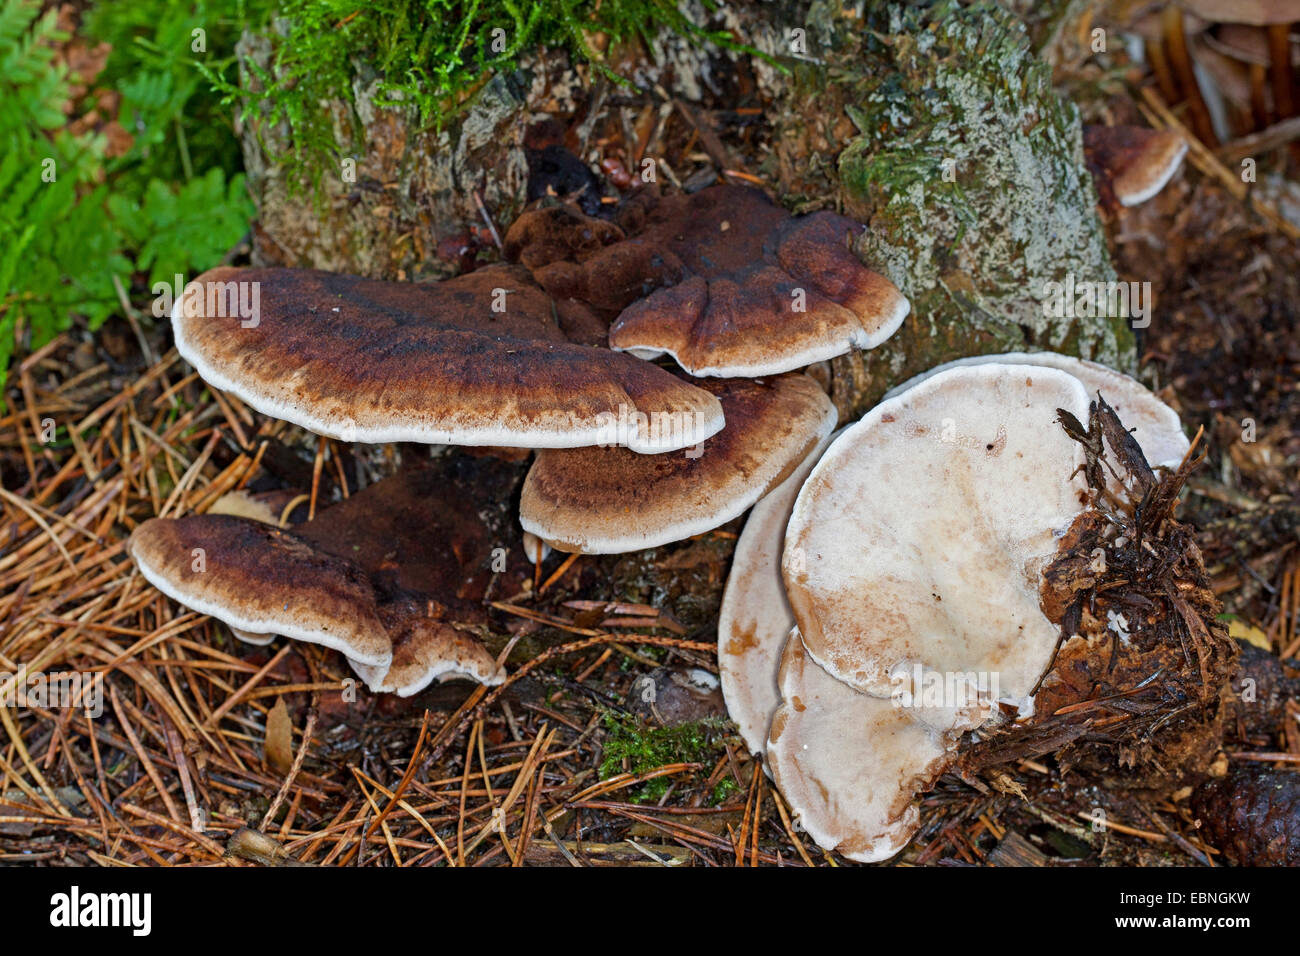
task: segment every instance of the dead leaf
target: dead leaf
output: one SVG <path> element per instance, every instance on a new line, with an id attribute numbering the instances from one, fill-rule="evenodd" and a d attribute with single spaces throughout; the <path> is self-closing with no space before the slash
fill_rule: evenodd
<path id="1" fill-rule="evenodd" d="M 264 753 L 267 764 L 280 774 L 285 774 L 290 770 L 293 760 L 292 723 L 283 697 L 280 697 L 268 715 Z"/>
<path id="2" fill-rule="evenodd" d="M 1262 630 L 1239 619 L 1234 618 L 1229 621 L 1229 634 L 1232 638 L 1249 643 L 1270 652 L 1272 647 L 1268 637 Z"/>
<path id="3" fill-rule="evenodd" d="M 241 827 L 231 835 L 228 841 L 226 851 L 228 857 L 241 859 L 267 866 L 303 867 L 314 864 L 304 863 L 289 855 L 279 843 L 258 831 L 245 827 Z"/>

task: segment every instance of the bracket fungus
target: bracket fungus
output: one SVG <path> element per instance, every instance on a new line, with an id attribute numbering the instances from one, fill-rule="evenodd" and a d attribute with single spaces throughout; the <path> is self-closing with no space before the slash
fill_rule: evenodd
<path id="1" fill-rule="evenodd" d="M 1144 452 L 1182 474 L 1188 445 L 1175 413 L 1137 383 L 1102 366 L 1048 353 L 1016 353 L 951 362 L 904 384 L 860 422 L 839 432 L 796 493 L 797 473 L 756 507 L 738 545 L 719 626 L 721 679 L 730 712 L 753 752 L 764 751 L 778 785 L 818 844 L 864 862 L 885 859 L 904 847 L 919 823 L 913 798 L 949 768 L 976 768 L 987 754 L 967 740 L 1049 722 L 1059 707 L 1074 704 L 1079 665 L 1096 646 L 1075 638 L 1061 662 L 1053 664 L 1062 633 L 1075 625 L 1062 611 L 1081 584 L 1073 552 L 1101 520 L 1093 504 L 1102 493 L 1157 505 Z M 1107 483 L 1090 462 L 1108 453 L 1121 466 Z M 1139 424 L 1128 434 L 1107 401 L 1113 398 Z M 1126 675 L 1150 662 L 1124 653 Z M 774 567 L 784 532 L 783 588 Z M 1020 739 L 1037 742 L 1052 731 L 1037 728 Z M 1035 712 L 1040 695 L 1053 713 Z"/>
<path id="2" fill-rule="evenodd" d="M 275 634 L 340 650 L 371 689 L 409 697 L 436 679 L 465 678 L 492 685 L 505 678 L 495 659 L 470 631 L 487 623 L 482 602 L 495 577 L 514 578 L 516 586 L 528 577 L 521 541 L 504 511 L 490 528 L 471 495 L 484 496 L 497 503 L 508 499 L 519 481 L 519 467 L 495 459 L 454 459 L 422 468 L 409 468 L 325 509 L 312 520 L 288 530 L 238 515 L 210 514 L 148 519 L 133 532 L 127 549 L 143 575 L 170 598 L 228 624 L 241 639 L 264 644 Z"/>
<path id="3" fill-rule="evenodd" d="M 701 386 L 717 397 L 726 413 L 727 427 L 696 449 L 671 454 L 638 455 L 618 447 L 539 451 L 524 484 L 519 506 L 522 528 L 562 552 L 618 553 L 654 547 L 711 530 L 741 514 L 771 488 L 780 483 L 834 427 L 837 413 L 818 383 L 805 375 L 789 374 L 765 380 L 733 379 L 701 382 Z"/>
<path id="4" fill-rule="evenodd" d="M 378 602 L 370 582 L 352 562 L 318 550 L 299 536 L 252 519 L 228 515 L 192 515 L 177 519 L 153 518 L 142 523 L 131 535 L 128 550 L 144 577 L 159 590 L 188 607 L 215 617 L 249 636 L 275 634 L 332 648 L 355 660 L 381 668 L 391 664 L 393 647 L 378 613 Z"/>
<path id="5" fill-rule="evenodd" d="M 1096 181 L 1104 204 L 1112 199 L 1125 207 L 1138 205 L 1151 199 L 1163 189 L 1180 167 L 1188 149 L 1188 143 L 1178 134 L 1169 130 L 1155 130 L 1137 126 L 1115 126 L 1088 125 L 1084 127 L 1083 138 L 1086 162 Z"/>
<path id="6" fill-rule="evenodd" d="M 775 781 L 802 826 L 821 847 L 834 849 L 857 862 L 877 862 L 893 856 L 908 842 L 920 823 L 914 796 L 930 786 L 951 762 L 951 741 L 911 716 L 893 700 L 860 693 L 827 674 L 808 654 L 797 628 L 791 630 L 780 659 L 779 686 L 782 702 L 773 716 L 766 753 Z"/>
<path id="7" fill-rule="evenodd" d="M 886 392 L 884 399 L 891 399 L 923 381 L 950 369 L 988 364 L 1022 365 L 1054 368 L 1072 375 L 1082 383 L 1090 396 L 1100 393 L 1129 428 L 1149 462 L 1156 467 L 1174 468 L 1182 461 L 1190 446 L 1177 413 L 1134 378 L 1095 362 L 1049 351 L 1035 352 L 1015 352 L 974 356 L 947 362 L 912 378 Z"/>
<path id="8" fill-rule="evenodd" d="M 863 265 L 850 249 L 863 227 L 829 211 L 793 217 L 756 188 L 719 185 L 695 193 L 640 197 L 623 218 L 626 228 L 561 209 L 539 210 L 522 217 L 508 236 L 506 254 L 530 267 L 537 281 L 558 299 L 576 299 L 607 311 L 622 310 L 609 329 L 609 347 L 645 358 L 669 355 L 691 375 L 722 377 L 760 376 L 792 371 L 857 348 L 872 349 L 893 334 L 910 310 L 907 300 L 885 277 Z"/>
<path id="9" fill-rule="evenodd" d="M 1058 541 L 1088 501 L 1083 478 L 1070 472 L 1083 463 L 1081 448 L 1054 422 L 1059 408 L 1087 418 L 1089 397 L 1079 380 L 1055 369 L 988 364 L 948 370 L 877 406 L 841 436 L 812 471 L 797 500 L 787 532 L 783 565 L 789 599 L 809 653 L 834 677 L 863 692 L 887 698 L 918 667 L 925 671 L 998 674 L 1001 699 L 1025 707 L 1056 643 L 1057 630 L 1039 609 L 1039 572 L 1055 554 Z M 986 718 L 998 699 L 981 696 L 953 718 L 972 726 Z"/>
<path id="10" fill-rule="evenodd" d="M 753 506 L 737 542 L 719 616 L 719 657 L 721 682 L 728 709 L 752 753 L 762 753 L 765 748 L 769 724 L 779 702 L 777 676 L 782 648 L 795 619 L 788 601 L 780 567 L 784 537 L 794 504 L 807 476 L 831 442 L 843 434 L 844 428 L 832 435 L 782 483 Z M 1189 446 L 1176 413 L 1135 380 L 1099 364 L 1049 352 L 976 356 L 949 362 L 905 382 L 885 394 L 886 401 L 949 369 L 991 364 L 1045 366 L 1072 374 L 1091 395 L 1100 391 L 1127 424 L 1133 425 L 1133 435 L 1146 455 L 1158 466 L 1173 468 L 1183 459 Z"/>
<path id="11" fill-rule="evenodd" d="M 377 443 L 394 441 L 525 447 L 575 447 L 613 441 L 611 425 L 629 417 L 645 426 L 613 431 L 630 448 L 651 453 L 691 446 L 722 428 L 722 413 L 714 396 L 647 362 L 569 340 L 562 311 L 518 266 L 493 266 L 437 283 L 388 282 L 308 270 L 219 268 L 201 275 L 172 309 L 177 350 L 210 384 L 235 394 L 260 411 L 341 440 Z M 661 422 L 684 426 L 682 433 L 661 431 Z M 580 327 L 574 337 L 590 338 Z"/>
<path id="12" fill-rule="evenodd" d="M 763 753 L 772 717 L 780 701 L 777 679 L 781 650 L 794 622 L 781 573 L 781 556 L 785 532 L 795 501 L 811 469 L 842 430 L 827 437 L 782 481 L 752 507 L 735 547 L 719 613 L 718 630 L 719 677 L 728 712 L 752 753 Z"/>

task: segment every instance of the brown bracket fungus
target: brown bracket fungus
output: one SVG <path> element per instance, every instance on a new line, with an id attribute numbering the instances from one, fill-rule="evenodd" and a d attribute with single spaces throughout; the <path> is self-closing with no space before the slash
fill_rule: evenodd
<path id="1" fill-rule="evenodd" d="M 620 226 L 581 216 L 572 210 L 540 210 L 524 215 L 508 237 L 506 254 L 529 266 L 538 282 L 558 299 L 577 299 L 597 309 L 622 312 L 609 330 L 609 346 L 647 359 L 667 354 L 692 375 L 730 377 L 771 375 L 791 371 L 857 348 L 871 349 L 891 336 L 910 310 L 907 301 L 885 277 L 863 265 L 851 250 L 851 242 L 863 229 L 858 223 L 827 211 L 793 218 L 756 188 L 715 185 L 691 195 L 639 196 Z"/>
<path id="2" fill-rule="evenodd" d="M 626 233 L 617 223 L 591 216 L 569 205 L 551 205 L 528 210 L 519 216 L 506 231 L 502 252 L 507 262 L 516 262 L 528 269 L 537 283 L 550 294 L 558 298 L 579 298 L 605 310 L 617 310 L 622 299 L 607 283 L 587 283 L 581 265 L 601 253 L 607 247 L 626 240 Z"/>
<path id="3" fill-rule="evenodd" d="M 828 211 L 792 218 L 760 192 L 746 187 L 716 186 L 691 196 L 671 196 L 651 211 L 645 232 L 629 242 L 666 250 L 660 288 L 625 309 L 609 330 L 610 346 L 645 358 L 668 354 L 686 371 L 699 376 L 760 376 L 794 370 L 857 348 L 872 349 L 893 335 L 909 311 L 908 301 L 885 277 L 861 264 L 849 244 L 862 230 L 858 224 Z"/>
<path id="4" fill-rule="evenodd" d="M 539 451 L 524 484 L 519 506 L 522 528 L 560 551 L 591 553 L 620 553 L 654 547 L 711 530 L 743 513 L 771 488 L 780 483 L 834 427 L 837 413 L 817 382 L 804 375 L 790 374 L 765 380 L 733 379 L 700 383 L 720 401 L 728 420 L 725 428 L 698 448 L 670 454 L 638 455 L 619 447 Z"/>
<path id="5" fill-rule="evenodd" d="M 378 600 L 367 577 L 350 561 L 322 552 L 294 534 L 250 519 L 226 515 L 193 515 L 178 519 L 154 518 L 143 522 L 130 537 L 129 552 L 146 579 L 161 591 L 186 606 L 216 618 L 249 635 L 277 634 L 339 650 L 351 659 L 386 668 L 392 661 L 392 645 L 378 611 Z"/>
<path id="6" fill-rule="evenodd" d="M 409 697 L 419 692 L 435 680 L 468 679 L 490 686 L 502 683 L 506 674 L 485 647 L 474 637 L 448 624 L 421 616 L 419 607 L 413 606 L 395 616 L 389 627 L 389 635 L 393 648 L 392 662 L 385 667 L 364 664 L 349 658 L 352 669 L 367 685 L 372 692 L 394 693 L 401 697 Z"/>
<path id="7" fill-rule="evenodd" d="M 521 467 L 494 459 L 451 456 L 421 469 L 410 468 L 352 495 L 290 531 L 243 517 L 215 514 L 149 519 L 135 530 L 127 548 L 144 576 L 170 598 L 229 624 L 241 639 L 264 642 L 276 634 L 340 650 L 371 689 L 410 696 L 437 679 L 462 677 L 493 685 L 505 678 L 493 657 L 468 629 L 488 622 L 482 604 L 495 578 L 506 577 L 517 587 L 529 576 L 522 545 L 505 506 L 518 483 Z"/>
<path id="8" fill-rule="evenodd" d="M 722 414 L 716 398 L 658 367 L 612 351 L 572 341 L 552 301 L 519 266 L 494 266 L 438 283 L 396 283 L 308 270 L 216 268 L 199 277 L 172 308 L 177 351 L 212 385 L 235 394 L 260 411 L 339 440 L 569 448 L 621 440 L 636 451 L 657 452 L 692 446 L 722 428 Z M 617 423 L 630 419 L 645 425 L 621 430 Z M 580 328 L 573 336 L 585 340 L 591 333 Z M 682 431 L 665 432 L 663 422 Z"/>
<path id="9" fill-rule="evenodd" d="M 212 515 L 227 515 L 252 520 L 276 527 L 280 526 L 280 515 L 296 498 L 291 492 L 284 491 L 256 494 L 241 489 L 225 493 L 213 503 L 205 514 Z M 269 633 L 256 633 L 228 625 L 233 636 L 241 642 L 255 646 L 266 646 L 274 642 L 276 635 Z"/>
<path id="10" fill-rule="evenodd" d="M 1178 6 L 1187 12 L 1210 22 L 1225 23 L 1240 23 L 1262 26 L 1293 23 L 1300 20 L 1300 5 L 1292 0 L 1177 0 Z"/>
<path id="11" fill-rule="evenodd" d="M 1112 127 L 1093 125 L 1084 127 L 1084 146 L 1086 162 L 1096 181 L 1104 204 L 1112 198 L 1122 206 L 1129 207 L 1144 203 L 1160 192 L 1178 170 L 1188 150 L 1188 143 L 1178 134 L 1169 130 L 1156 130 L 1135 126 L 1120 126 Z"/>

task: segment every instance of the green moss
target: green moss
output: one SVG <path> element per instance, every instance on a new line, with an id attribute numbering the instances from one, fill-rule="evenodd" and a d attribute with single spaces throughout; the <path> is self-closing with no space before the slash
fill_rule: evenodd
<path id="1" fill-rule="evenodd" d="M 740 787 L 733 777 L 728 775 L 722 778 L 714 788 L 709 801 L 710 806 L 717 806 L 723 803 L 729 797 L 733 794 L 739 791 Z"/>
<path id="2" fill-rule="evenodd" d="M 599 773 L 601 780 L 626 772 L 644 774 L 673 763 L 696 763 L 710 766 L 722 752 L 721 741 L 727 731 L 727 722 L 720 720 L 707 720 L 666 727 L 651 727 L 641 724 L 635 717 L 606 713 L 602 719 L 606 735 Z M 635 802 L 654 802 L 663 796 L 670 784 L 669 777 L 659 777 L 632 790 L 631 799 Z"/>
<path id="3" fill-rule="evenodd" d="M 257 92 L 251 104 L 271 123 L 285 123 L 291 131 L 291 154 L 281 158 L 300 178 L 314 178 L 340 156 L 334 120 L 324 103 L 343 102 L 355 108 L 355 85 L 378 79 L 379 106 L 407 110 L 418 127 L 439 130 L 459 116 L 467 98 L 494 76 L 512 74 L 526 51 L 541 47 L 561 48 L 615 82 L 627 83 L 607 66 L 591 38 L 603 32 L 613 44 L 667 30 L 692 39 L 734 49 L 738 47 L 728 34 L 707 31 L 692 23 L 671 0 L 538 0 L 526 3 L 513 0 L 382 0 L 361 5 L 352 0 L 283 0 L 274 24 L 262 30 L 274 41 L 274 56 L 269 70 L 247 62 Z M 231 71 L 210 76 L 232 102 L 246 95 Z M 362 124 L 354 108 L 351 114 L 353 141 L 362 142 Z"/>

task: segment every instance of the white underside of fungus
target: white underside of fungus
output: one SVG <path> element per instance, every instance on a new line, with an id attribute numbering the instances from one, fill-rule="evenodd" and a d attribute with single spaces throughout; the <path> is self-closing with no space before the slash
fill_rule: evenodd
<path id="1" fill-rule="evenodd" d="M 720 621 L 720 663 L 729 707 L 752 750 L 764 750 L 759 728 L 772 715 L 765 753 L 778 785 L 803 826 L 818 843 L 864 863 L 889 858 L 905 846 L 920 822 L 914 799 L 951 763 L 961 735 L 986 721 L 1032 714 L 1032 691 L 1050 663 L 1059 629 L 1039 607 L 1041 574 L 1073 520 L 1088 504 L 1080 448 L 1055 421 L 1060 408 L 1084 422 L 1097 391 L 1120 412 L 1153 464 L 1175 465 L 1188 445 L 1175 414 L 1139 384 L 1102 366 L 1054 354 L 1016 354 L 959 361 L 912 380 L 835 439 L 801 486 L 787 527 L 781 518 L 795 496 L 785 484 L 756 507 L 739 545 Z M 783 547 L 785 590 L 766 561 Z"/>

